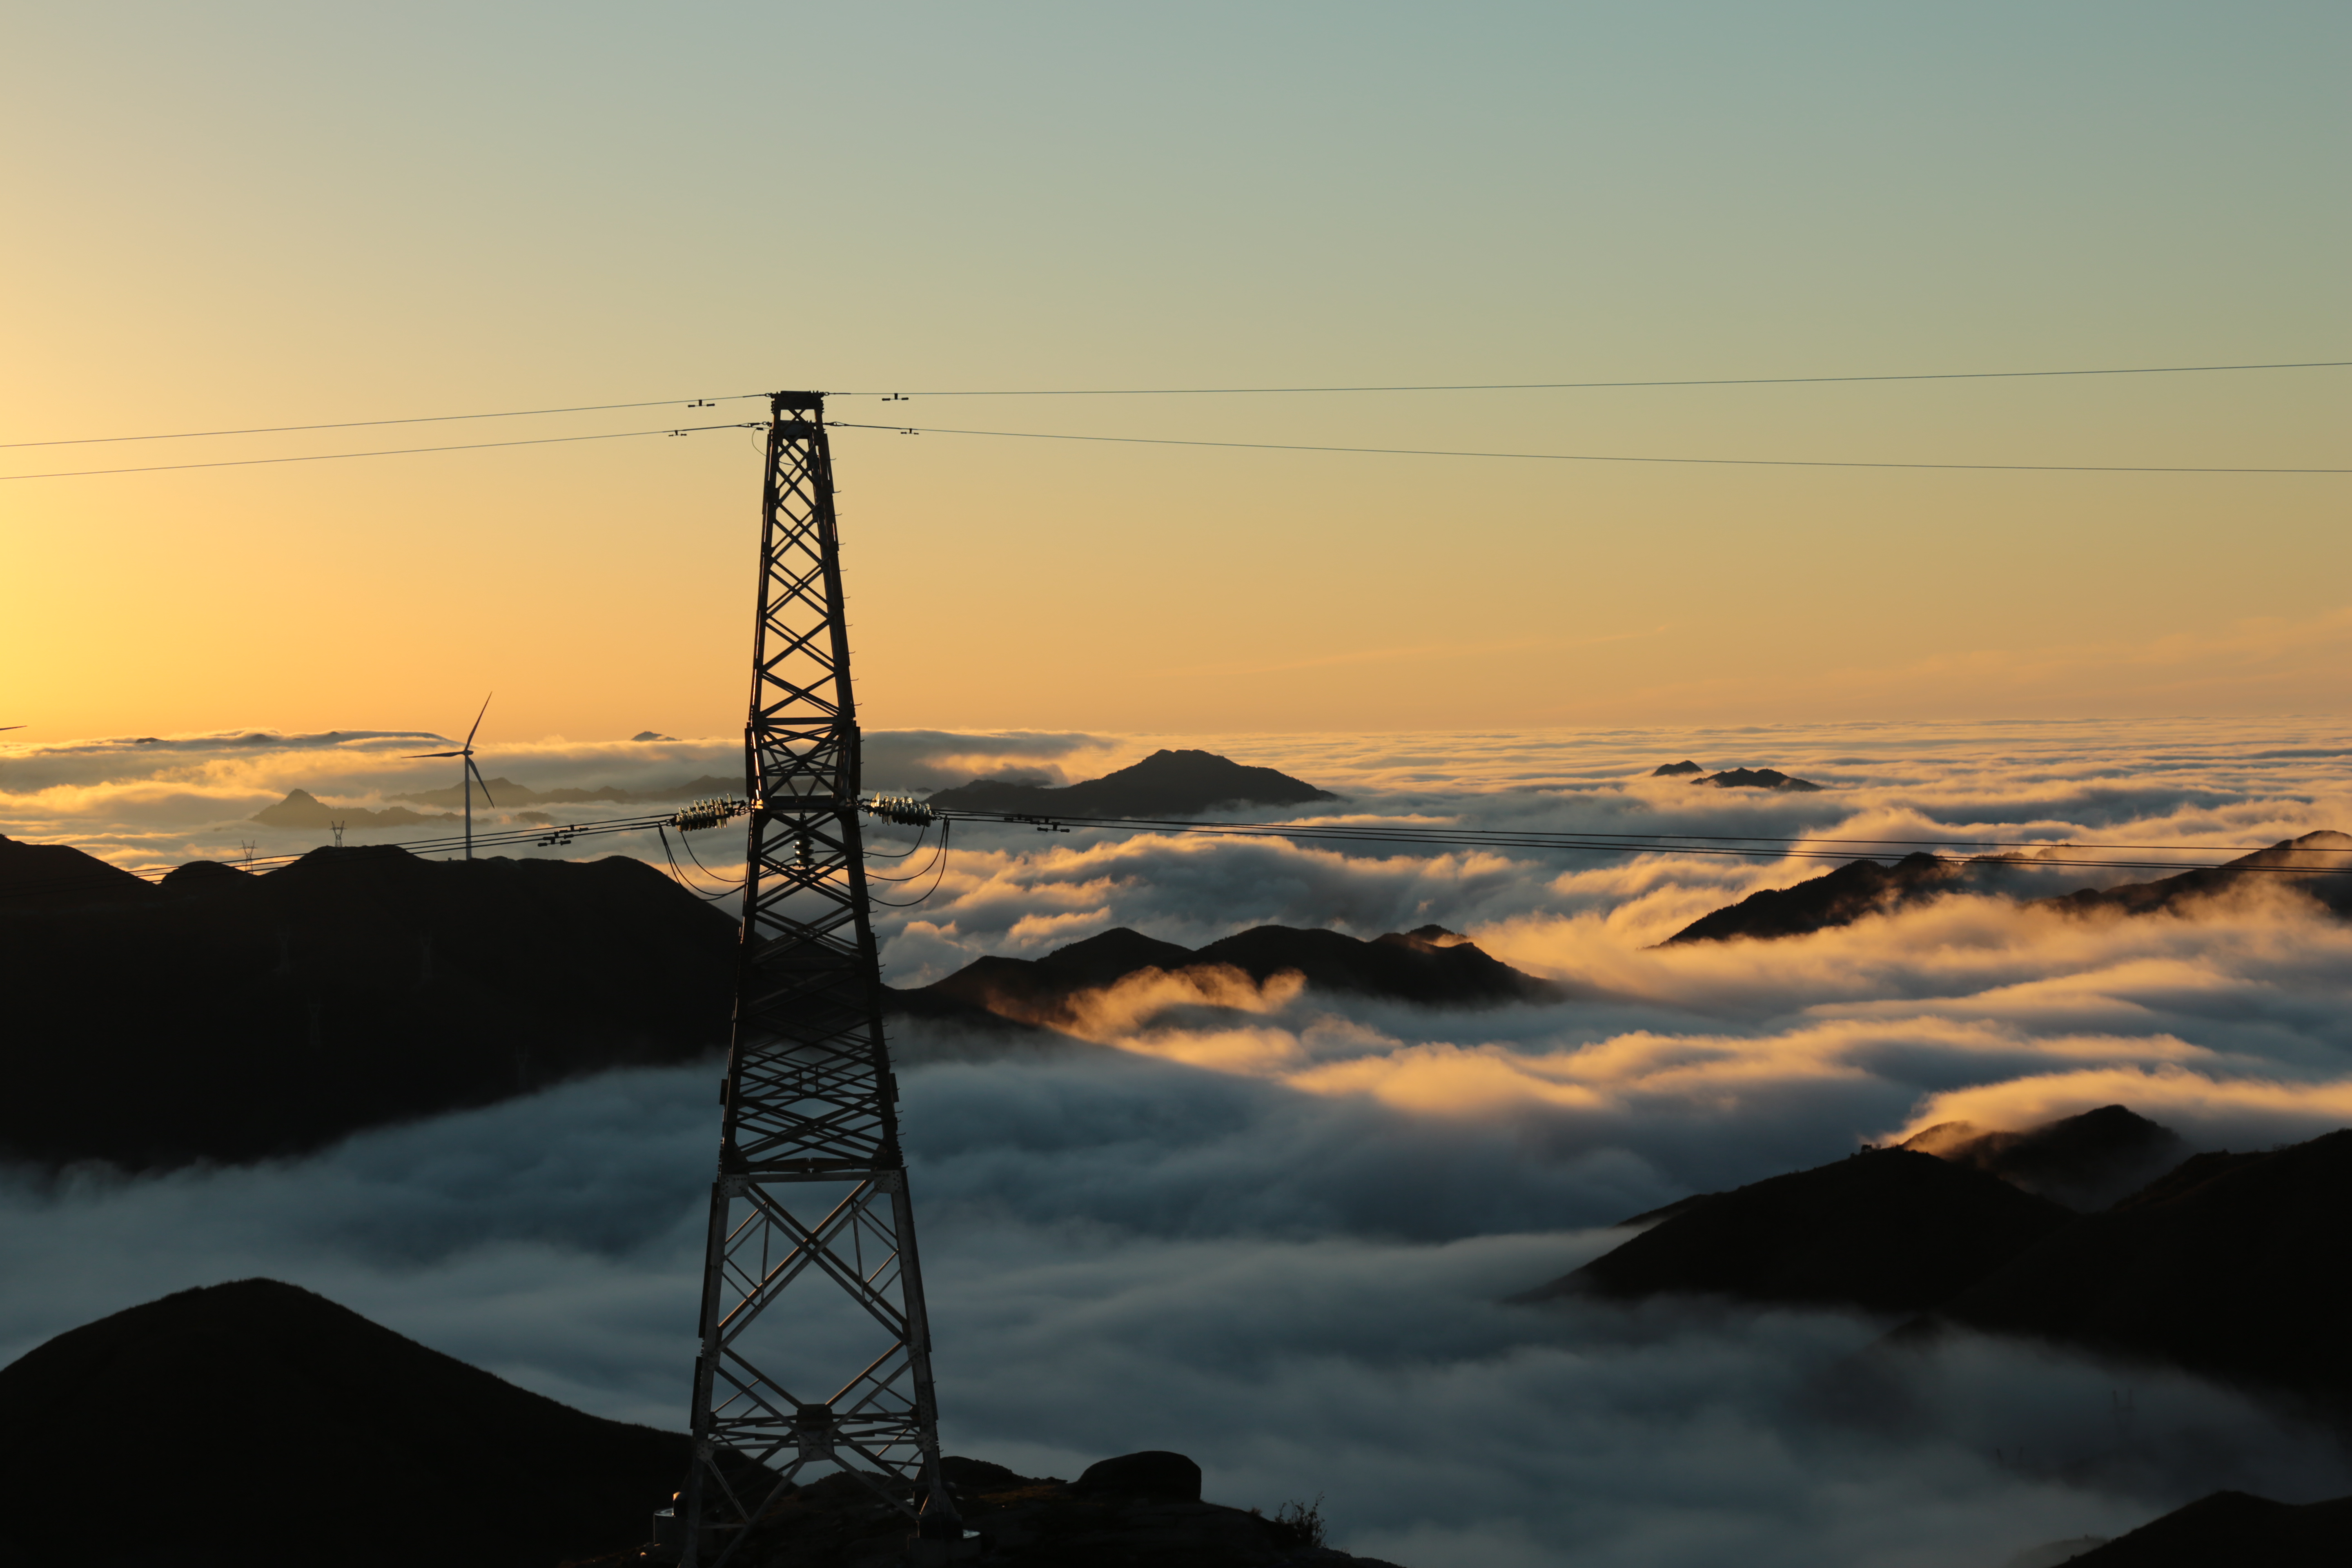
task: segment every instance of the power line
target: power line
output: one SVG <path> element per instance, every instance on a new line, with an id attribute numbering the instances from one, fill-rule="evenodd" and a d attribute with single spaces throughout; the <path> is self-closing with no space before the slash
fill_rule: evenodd
<path id="1" fill-rule="evenodd" d="M 1051 396 L 1231 395 L 1643 388 L 1802 384 L 2189 374 L 2347 367 L 2352 361 L 2344 361 L 1951 373 L 1918 373 L 1872 374 L 1519 384 L 1456 384 L 1258 387 L 1197 387 L 960 390 L 906 393 L 837 393 L 832 396 L 912 397 L 917 396 Z"/>
<path id="2" fill-rule="evenodd" d="M 1467 847 L 1570 850 L 1621 854 L 1696 855 L 1851 861 L 1877 858 L 1905 846 L 1930 843 L 1948 848 L 1979 847 L 1997 841 L 1944 840 L 1800 839 L 1765 837 L 1611 835 L 1534 830 L 1387 827 L 1334 824 L 1203 824 L 1170 819 L 1110 818 L 931 808 L 916 804 L 912 816 L 927 812 L 941 822 L 975 821 L 1054 831 L 1075 827 L 1100 830 L 1312 841 L 1423 844 Z M 2217 853 L 2213 847 L 2079 846 L 2047 841 L 2007 844 L 2005 849 L 2043 851 L 2032 858 L 2006 852 L 1974 858 L 2022 870 L 2053 868 L 2189 871 L 2223 870 L 2304 876 L 2352 874 L 2352 868 L 2125 859 L 2097 855 L 2097 850 L 2156 847 L 2188 853 Z M 2352 855 L 2341 849 L 2288 847 L 2284 853 Z M 2053 847 L 2092 851 L 2065 859 L 2047 857 Z M 1810 847 L 1814 845 L 1882 847 Z"/>
<path id="3" fill-rule="evenodd" d="M 990 437 L 1362 455 L 1405 455 L 1498 459 L 1698 466 L 1756 466 L 1909 470 L 2269 475 L 2341 475 L 2352 468 L 2120 465 L 1993 464 L 1809 459 L 1786 459 L 1538 453 L 1265 443 L 1038 432 L 1019 432 L 827 421 L 829 426 L 913 434 L 950 434 Z M 741 421 L 723 424 L 401 448 L 1 475 L 0 481 L 269 465 L 572 443 L 760 427 Z"/>
<path id="4" fill-rule="evenodd" d="M 350 421 L 294 426 L 7 442 L 0 442 L 0 449 L 285 433 L 415 424 L 543 416 L 673 405 L 688 407 L 707 406 L 719 402 L 761 398 L 770 395 L 757 393 L 747 395 L 722 395 L 715 398 L 667 399 L 616 404 Z"/>
<path id="5" fill-rule="evenodd" d="M 659 429 L 404 448 L 129 467 L 103 469 L 0 475 L 0 481 L 263 465 L 481 449 L 549 444 L 560 444 L 656 436 L 683 435 L 717 429 L 758 427 L 742 424 L 730 423 Z"/>
<path id="6" fill-rule="evenodd" d="M 843 393 L 829 395 L 857 397 L 1224 395 L 1650 388 L 1836 384 L 2194 374 L 2347 367 L 2352 360 L 2013 371 L 1514 384 L 1416 384 L 1265 387 L 1092 388 L 953 390 L 907 394 Z M 209 430 L 0 442 L 0 449 L 289 433 L 669 406 L 698 407 L 729 401 L 756 400 L 772 395 L 757 393 L 680 399 L 671 398 L 608 404 Z"/>
<path id="7" fill-rule="evenodd" d="M 1405 455 L 1480 458 L 1603 463 L 1980 471 L 2278 475 L 2332 475 L 2352 473 L 2348 468 L 2198 467 L 2189 466 L 2008 464 L 1673 457 L 1513 452 L 1286 444 L 915 426 L 829 421 L 833 426 L 916 434 L 950 434 L 992 437 L 1367 455 Z"/>

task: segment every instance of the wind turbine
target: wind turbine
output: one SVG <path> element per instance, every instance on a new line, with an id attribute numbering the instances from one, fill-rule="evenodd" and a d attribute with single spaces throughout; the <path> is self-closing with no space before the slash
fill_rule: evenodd
<path id="1" fill-rule="evenodd" d="M 496 805 L 474 762 L 473 741 L 493 693 L 487 697 L 461 749 L 441 752 L 407 754 L 413 758 L 462 758 L 461 783 L 465 795 L 465 859 L 472 860 L 471 788 L 476 782 L 481 783 L 487 805 Z"/>

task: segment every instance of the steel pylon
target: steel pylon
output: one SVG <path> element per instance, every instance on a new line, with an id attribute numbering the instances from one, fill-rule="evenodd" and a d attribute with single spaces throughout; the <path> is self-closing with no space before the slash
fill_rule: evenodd
<path id="1" fill-rule="evenodd" d="M 852 690 L 829 450 L 818 393 L 775 394 L 766 447 L 759 598 L 746 757 L 750 827 L 736 997 L 717 1179 L 713 1187 L 692 1406 L 693 1466 L 680 1502 L 688 1568 L 713 1568 L 740 1555 L 767 1510 L 811 1465 L 830 1464 L 861 1476 L 930 1538 L 961 1536 L 940 1471 L 929 1331 L 887 1044 L 858 818 L 859 734 Z"/>

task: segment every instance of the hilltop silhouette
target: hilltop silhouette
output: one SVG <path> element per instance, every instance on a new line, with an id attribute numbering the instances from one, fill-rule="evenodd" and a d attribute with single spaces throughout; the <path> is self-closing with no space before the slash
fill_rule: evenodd
<path id="1" fill-rule="evenodd" d="M 0 921 L 13 910 L 58 912 L 139 904 L 154 897 L 154 884 L 70 846 L 28 844 L 0 836 Z"/>
<path id="2" fill-rule="evenodd" d="M 1160 751 L 1136 763 L 1097 779 L 1060 787 L 981 779 L 929 795 L 930 805 L 981 811 L 1112 817 L 1174 817 L 1197 816 L 1223 806 L 1301 805 L 1339 798 L 1272 768 L 1244 765 L 1205 751 Z"/>
<path id="3" fill-rule="evenodd" d="M 1627 1299 L 1670 1292 L 1718 1294 L 1757 1300 L 1854 1306 L 1883 1312 L 1914 1311 L 1941 1303 L 2070 1221 L 2068 1210 L 1978 1170 L 1913 1151 L 1873 1151 L 1696 1201 L 1591 1263 L 1519 1299 L 1534 1302 L 1578 1293 Z"/>
<path id="4" fill-rule="evenodd" d="M 0 1371 L 0 1505 L 12 1562 L 207 1562 L 397 1568 L 431 1562 L 463 1568 L 540 1568 L 644 1541 L 652 1513 L 675 1490 L 691 1456 L 687 1436 L 590 1416 L 413 1342 L 313 1293 L 270 1279 L 248 1279 L 167 1296 L 56 1336 Z"/>

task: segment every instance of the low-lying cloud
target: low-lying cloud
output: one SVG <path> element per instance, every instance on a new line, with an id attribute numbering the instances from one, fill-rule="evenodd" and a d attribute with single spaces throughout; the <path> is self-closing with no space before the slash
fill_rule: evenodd
<path id="1" fill-rule="evenodd" d="M 2218 1485 L 2312 1499 L 2352 1485 L 2338 1448 L 2273 1411 L 2194 1380 L 1975 1340 L 1891 1358 L 1870 1350 L 1885 1323 L 1848 1315 L 1688 1305 L 1510 1307 L 1501 1298 L 1587 1259 L 1619 1237 L 1563 1218 L 1608 1208 L 1679 1157 L 1672 1138 L 1569 1147 L 1509 1131 L 1114 1054 L 908 1068 L 903 1074 L 950 1448 L 1065 1477 L 1106 1453 L 1164 1446 L 1200 1458 L 1212 1497 L 1265 1507 L 1322 1497 L 1339 1543 L 1421 1567 L 1869 1563 L 1990 1568 L 2042 1540 L 2116 1532 Z M 681 1426 L 715 1119 L 708 1069 L 616 1074 L 505 1105 L 370 1134 L 301 1163 L 121 1182 L 89 1174 L 0 1194 L 0 1359 L 77 1322 L 173 1288 L 259 1273 L 294 1280 L 513 1380 L 607 1415 Z M 800 1332 L 821 1338 L 846 1330 L 847 1303 L 814 1290 L 793 1300 Z"/>

